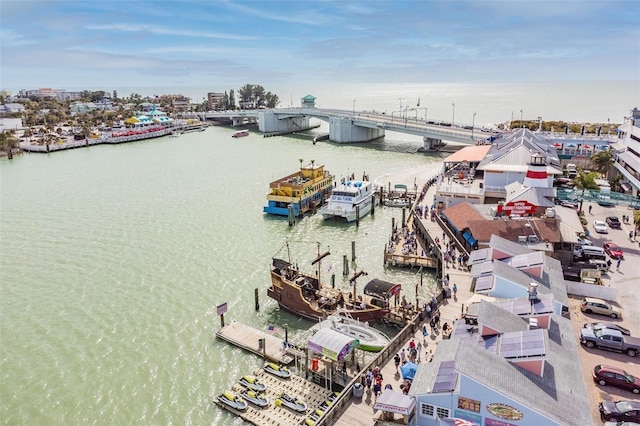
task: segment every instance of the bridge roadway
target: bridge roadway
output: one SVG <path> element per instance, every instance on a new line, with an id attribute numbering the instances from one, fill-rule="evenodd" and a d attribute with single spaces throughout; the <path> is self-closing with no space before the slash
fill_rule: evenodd
<path id="1" fill-rule="evenodd" d="M 187 113 L 182 116 L 187 117 L 205 119 L 226 118 L 237 121 L 247 118 L 254 120 L 269 112 L 277 115 L 278 119 L 283 120 L 299 117 L 313 117 L 331 123 L 332 120 L 349 120 L 353 126 L 381 130 L 382 136 L 386 130 L 421 136 L 426 143 L 429 138 L 433 143 L 443 140 L 464 144 L 475 144 L 475 141 L 484 140 L 490 137 L 492 133 L 479 129 L 472 129 L 453 126 L 449 123 L 437 121 L 426 121 L 417 117 L 399 116 L 389 115 L 382 113 L 333 109 L 309 108 L 277 108 L 279 109 L 258 110 L 212 111 L 201 113 Z"/>

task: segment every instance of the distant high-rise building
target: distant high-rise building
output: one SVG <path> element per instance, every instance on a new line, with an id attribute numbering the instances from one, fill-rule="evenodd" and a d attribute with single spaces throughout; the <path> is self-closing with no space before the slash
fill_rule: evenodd
<path id="1" fill-rule="evenodd" d="M 616 149 L 614 166 L 620 173 L 623 177 L 621 184 L 622 189 L 627 193 L 637 197 L 640 193 L 640 111 L 637 107 L 633 109 L 630 117 L 625 117 L 623 124 L 617 129 L 619 141 L 612 146 Z"/>
<path id="2" fill-rule="evenodd" d="M 213 110 L 220 109 L 220 105 L 221 103 L 224 99 L 225 93 L 211 92 L 207 93 L 208 98 L 208 102 L 207 100 L 208 108 L 209 110 Z"/>

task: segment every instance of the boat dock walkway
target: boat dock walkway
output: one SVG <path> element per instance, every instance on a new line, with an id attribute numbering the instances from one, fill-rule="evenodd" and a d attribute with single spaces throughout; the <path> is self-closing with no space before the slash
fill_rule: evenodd
<path id="1" fill-rule="evenodd" d="M 284 364 L 290 364 L 294 359 L 294 348 L 285 348 L 284 340 L 272 335 L 235 321 L 226 325 L 216 332 L 216 336 L 232 344 L 262 357 L 263 356 L 268 360 Z M 259 346 L 260 339 L 264 339 L 265 345 L 263 350 Z"/>
<path id="2" fill-rule="evenodd" d="M 240 417 L 244 420 L 252 424 L 261 426 L 266 424 L 288 426 L 301 424 L 304 419 L 324 402 L 328 400 L 332 392 L 299 376 L 293 375 L 288 380 L 274 376 L 261 369 L 253 374 L 268 387 L 265 392 L 270 404 L 266 407 L 260 408 L 250 404 L 246 410 L 240 411 L 231 408 L 221 403 L 216 398 L 215 403 Z M 307 403 L 307 409 L 305 413 L 299 413 L 284 407 L 276 406 L 275 401 L 282 392 Z M 245 388 L 237 383 L 231 388 L 237 395 Z"/>

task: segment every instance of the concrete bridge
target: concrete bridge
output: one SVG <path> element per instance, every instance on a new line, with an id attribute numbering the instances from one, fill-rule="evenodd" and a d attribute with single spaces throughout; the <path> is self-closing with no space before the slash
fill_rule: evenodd
<path id="1" fill-rule="evenodd" d="M 368 142 L 385 136 L 386 130 L 415 135 L 423 137 L 424 150 L 430 150 L 444 141 L 466 144 L 474 144 L 480 140 L 484 140 L 490 137 L 492 133 L 479 129 L 456 127 L 450 123 L 435 121 L 425 121 L 417 116 L 411 117 L 407 116 L 408 111 L 403 115 L 394 116 L 395 112 L 390 115 L 384 113 L 366 112 L 310 107 L 306 108 L 293 108 L 225 111 L 215 111 L 196 113 L 185 113 L 183 117 L 199 118 L 205 120 L 225 118 L 231 120 L 234 126 L 250 123 L 258 123 L 260 131 L 266 133 L 288 133 L 309 128 L 309 118 L 316 118 L 329 123 L 329 140 L 338 143 Z"/>

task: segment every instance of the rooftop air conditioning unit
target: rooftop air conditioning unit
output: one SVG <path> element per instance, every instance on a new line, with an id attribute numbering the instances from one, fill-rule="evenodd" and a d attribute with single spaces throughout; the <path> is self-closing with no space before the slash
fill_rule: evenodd
<path id="1" fill-rule="evenodd" d="M 555 209 L 553 208 L 547 208 L 546 211 L 546 217 L 551 218 L 555 217 Z"/>
<path id="2" fill-rule="evenodd" d="M 528 241 L 534 243 L 538 242 L 538 237 L 535 235 L 529 235 L 528 237 Z"/>
<path id="3" fill-rule="evenodd" d="M 527 242 L 527 236 L 518 236 L 518 243 L 519 243 L 523 244 Z"/>

